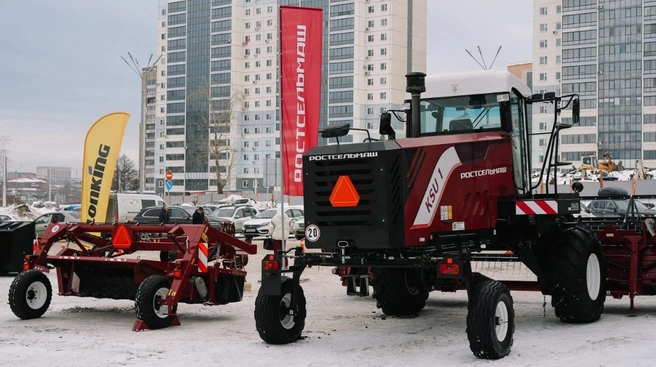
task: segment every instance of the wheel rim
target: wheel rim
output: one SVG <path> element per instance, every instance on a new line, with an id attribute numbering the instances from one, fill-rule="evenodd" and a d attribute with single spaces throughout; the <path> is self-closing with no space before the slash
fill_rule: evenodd
<path id="1" fill-rule="evenodd" d="M 38 309 L 44 306 L 46 302 L 47 298 L 47 289 L 44 283 L 38 281 L 31 284 L 26 291 L 26 301 L 28 306 L 32 309 Z"/>
<path id="2" fill-rule="evenodd" d="M 409 279 L 409 271 L 405 270 L 407 271 L 404 271 L 404 279 L 405 285 L 407 290 L 410 295 L 414 296 L 418 295 L 420 291 L 419 288 L 412 279 Z"/>
<path id="3" fill-rule="evenodd" d="M 590 299 L 596 300 L 599 294 L 601 281 L 600 266 L 599 261 L 595 253 L 591 253 L 589 257 L 587 263 L 586 274 L 586 278 L 587 288 Z"/>
<path id="4" fill-rule="evenodd" d="M 291 303 L 291 294 L 287 293 L 283 297 L 280 302 L 280 320 L 281 324 L 284 328 L 288 330 L 294 327 L 295 324 L 293 315 L 289 314 L 289 311 Z"/>
<path id="5" fill-rule="evenodd" d="M 495 312 L 495 329 L 496 335 L 498 340 L 501 341 L 505 340 L 508 332 L 508 323 L 509 319 L 507 305 L 502 301 L 498 301 Z"/>
<path id="6" fill-rule="evenodd" d="M 165 305 L 159 303 L 159 301 L 167 297 L 168 292 L 167 288 L 161 287 L 163 288 L 158 289 L 153 299 L 153 308 L 156 315 L 160 318 L 164 318 L 168 317 L 168 307 Z"/>

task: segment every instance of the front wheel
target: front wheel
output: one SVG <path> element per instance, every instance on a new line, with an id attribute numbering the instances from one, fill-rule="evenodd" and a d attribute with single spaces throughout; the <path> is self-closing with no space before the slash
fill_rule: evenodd
<path id="1" fill-rule="evenodd" d="M 469 299 L 467 321 L 467 334 L 471 350 L 476 357 L 484 359 L 499 359 L 509 354 L 513 343 L 514 323 L 514 316 L 513 301 L 508 289 L 504 284 L 497 281 L 486 281 L 476 285 L 472 293 L 472 299 Z"/>
<path id="2" fill-rule="evenodd" d="M 256 298 L 254 316 L 256 323 L 256 327 L 262 340 L 270 344 L 286 344 L 291 343 L 299 339 L 304 328 L 306 313 L 306 301 L 302 287 L 298 284 L 296 293 L 297 301 L 296 306 L 291 313 L 291 309 L 292 293 L 294 285 L 293 279 L 283 278 L 281 286 L 281 295 L 265 295 L 260 292 Z"/>
<path id="3" fill-rule="evenodd" d="M 139 285 L 135 299 L 135 306 L 137 318 L 144 321 L 151 329 L 159 329 L 169 326 L 173 320 L 174 316 L 168 314 L 167 304 L 160 304 L 160 300 L 165 299 L 168 294 L 170 285 L 168 279 L 159 275 L 152 275 L 147 278 Z M 178 307 L 173 307 L 174 314 Z"/>
<path id="4" fill-rule="evenodd" d="M 562 321 L 570 323 L 590 323 L 598 320 L 603 311 L 606 294 L 605 264 L 601 245 L 592 233 L 581 228 L 574 227 L 563 232 L 560 240 L 555 244 L 551 259 L 551 264 L 548 274 L 552 298 L 552 305 L 555 309 L 556 316 Z"/>
<path id="5" fill-rule="evenodd" d="M 50 281 L 43 272 L 36 270 L 29 270 L 19 274 L 11 284 L 9 292 L 9 302 L 12 312 L 18 317 L 25 320 L 37 318 L 43 315 L 49 307 L 52 297 L 52 289 Z"/>

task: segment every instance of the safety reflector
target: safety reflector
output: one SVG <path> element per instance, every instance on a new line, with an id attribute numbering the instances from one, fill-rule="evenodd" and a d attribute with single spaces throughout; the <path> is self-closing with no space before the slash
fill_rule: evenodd
<path id="1" fill-rule="evenodd" d="M 360 199 L 360 197 L 352 182 L 349 177 L 344 175 L 339 177 L 335 186 L 329 198 L 330 202 L 333 207 L 352 207 L 357 206 Z"/>
<path id="2" fill-rule="evenodd" d="M 263 270 L 268 271 L 276 271 L 280 269 L 280 265 L 273 255 L 269 255 L 266 259 L 263 260 Z"/>
<path id="3" fill-rule="evenodd" d="M 208 269 L 208 248 L 207 243 L 203 242 L 199 242 L 198 260 L 198 268 L 199 272 L 204 273 L 206 273 Z"/>
<path id="4" fill-rule="evenodd" d="M 439 272 L 442 274 L 447 275 L 458 275 L 460 272 L 460 268 L 458 264 L 440 264 L 439 268 Z"/>
<path id="5" fill-rule="evenodd" d="M 132 243 L 132 239 L 129 232 L 125 226 L 118 226 L 118 227 L 112 239 L 113 246 L 117 249 L 129 249 Z"/>

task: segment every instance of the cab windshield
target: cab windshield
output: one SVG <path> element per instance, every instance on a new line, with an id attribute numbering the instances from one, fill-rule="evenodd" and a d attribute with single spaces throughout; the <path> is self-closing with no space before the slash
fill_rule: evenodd
<path id="1" fill-rule="evenodd" d="M 421 135 L 456 134 L 476 131 L 495 130 L 501 129 L 500 102 L 508 101 L 509 95 L 505 93 L 473 95 L 420 100 L 420 109 Z"/>

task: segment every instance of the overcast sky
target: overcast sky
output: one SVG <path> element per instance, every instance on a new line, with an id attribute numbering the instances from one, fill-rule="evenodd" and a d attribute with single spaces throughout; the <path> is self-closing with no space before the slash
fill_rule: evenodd
<path id="1" fill-rule="evenodd" d="M 56 165 L 73 167 L 73 176 L 79 176 L 84 140 L 89 127 L 104 114 L 123 110 L 131 114 L 121 150 L 137 163 L 138 157 L 138 126 L 140 110 L 140 79 L 120 58 L 130 52 L 144 65 L 157 46 L 157 0 L 0 0 L 0 78 L 0 135 L 9 135 L 12 139 L 8 147 L 8 171 L 36 171 L 36 165 Z M 481 68 L 465 53 L 466 48 L 479 57 L 476 47 L 480 45 L 488 65 L 499 46 L 503 47 L 493 69 L 504 69 L 508 64 L 532 61 L 532 0 L 428 0 L 428 74 L 475 70 Z"/>

